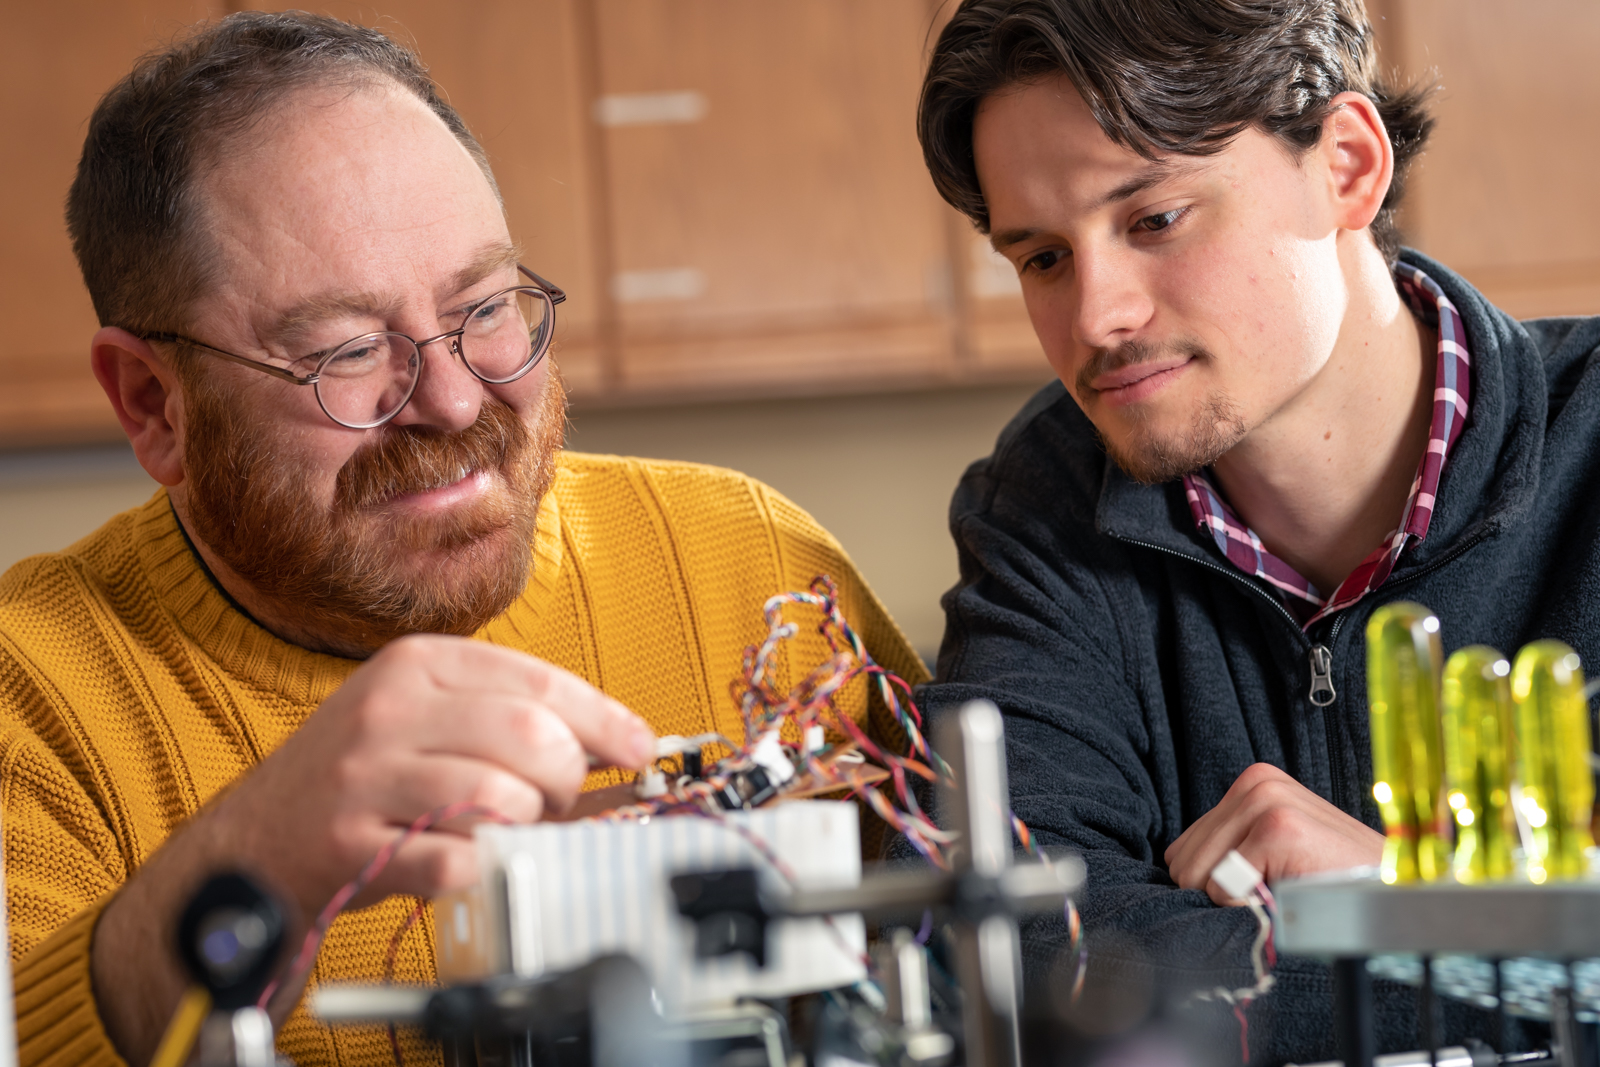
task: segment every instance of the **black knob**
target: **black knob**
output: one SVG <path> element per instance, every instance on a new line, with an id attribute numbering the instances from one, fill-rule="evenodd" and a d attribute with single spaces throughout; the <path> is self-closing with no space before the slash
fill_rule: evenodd
<path id="1" fill-rule="evenodd" d="M 271 978 L 284 941 L 283 913 L 275 900 L 250 879 L 237 873 L 215 875 L 201 886 L 182 913 L 178 929 L 178 953 L 195 981 L 209 991 L 216 1009 L 232 1011 L 254 1004 Z"/>

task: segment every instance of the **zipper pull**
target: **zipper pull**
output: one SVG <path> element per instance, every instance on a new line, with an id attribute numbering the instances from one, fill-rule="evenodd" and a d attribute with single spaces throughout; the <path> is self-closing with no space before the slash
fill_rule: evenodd
<path id="1" fill-rule="evenodd" d="M 1310 702 L 1317 707 L 1325 707 L 1334 703 L 1337 695 L 1332 682 L 1332 658 L 1330 650 L 1321 643 L 1312 646 L 1309 652 L 1311 671 L 1311 679 L 1309 695 Z"/>

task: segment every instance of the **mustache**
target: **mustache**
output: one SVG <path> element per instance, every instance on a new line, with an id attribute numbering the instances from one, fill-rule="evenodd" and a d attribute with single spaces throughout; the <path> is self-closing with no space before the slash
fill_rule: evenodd
<path id="1" fill-rule="evenodd" d="M 1191 356 L 1203 360 L 1210 360 L 1210 354 L 1196 341 L 1182 340 L 1157 344 L 1141 340 L 1131 340 L 1115 347 L 1095 349 L 1091 356 L 1078 371 L 1074 382 L 1076 394 L 1081 397 L 1094 395 L 1098 391 L 1091 383 L 1105 373 L 1181 355 Z"/>
<path id="2" fill-rule="evenodd" d="M 477 421 L 456 434 L 408 426 L 388 426 L 377 440 L 353 454 L 336 476 L 335 507 L 346 514 L 382 503 L 397 496 L 450 486 L 476 470 L 501 469 L 530 442 L 530 431 L 509 407 L 494 397 L 486 397 Z"/>

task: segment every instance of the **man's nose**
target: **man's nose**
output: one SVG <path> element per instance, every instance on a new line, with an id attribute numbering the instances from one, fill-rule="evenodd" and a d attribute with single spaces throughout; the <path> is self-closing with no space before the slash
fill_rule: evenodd
<path id="1" fill-rule="evenodd" d="M 1076 252 L 1074 259 L 1077 304 L 1073 318 L 1074 340 L 1089 348 L 1111 348 L 1126 341 L 1148 324 L 1154 312 L 1154 306 L 1141 274 L 1127 256 L 1108 251 Z"/>
<path id="2" fill-rule="evenodd" d="M 459 337 L 445 337 L 423 346 L 419 381 L 409 402 L 392 421 L 401 425 L 426 426 L 445 432 L 458 432 L 473 424 L 480 414 L 484 393 L 484 384 L 470 372 L 459 355 Z"/>

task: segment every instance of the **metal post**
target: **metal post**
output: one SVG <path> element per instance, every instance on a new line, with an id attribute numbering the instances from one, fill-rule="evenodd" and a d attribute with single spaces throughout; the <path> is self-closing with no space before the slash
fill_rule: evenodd
<path id="1" fill-rule="evenodd" d="M 1510 1052 L 1509 1027 L 1509 1018 L 1504 1002 L 1505 993 L 1501 959 L 1495 958 L 1492 962 L 1494 973 L 1494 995 L 1496 1003 L 1495 1013 L 1497 1052 L 1503 1054 Z"/>
<path id="2" fill-rule="evenodd" d="M 1347 1067 L 1372 1067 L 1376 1052 L 1374 1027 L 1372 982 L 1363 957 L 1342 957 L 1334 960 L 1332 967 L 1334 980 L 1336 1028 L 1342 1060 Z"/>
<path id="3" fill-rule="evenodd" d="M 1437 1000 L 1433 977 L 1432 956 L 1425 954 L 1421 957 L 1422 973 L 1422 983 L 1419 991 L 1418 1008 L 1422 1043 L 1427 1056 L 1427 1063 L 1432 1067 L 1437 1067 L 1438 1037 Z"/>
<path id="4" fill-rule="evenodd" d="M 1012 841 L 1002 719 L 996 706 L 984 700 L 965 704 L 940 730 L 940 751 L 951 763 L 957 785 L 947 799 L 966 847 L 956 862 L 956 874 L 998 879 L 1012 864 Z M 1019 936 L 1014 919 L 999 908 L 956 925 L 956 958 L 964 1000 L 965 1060 L 967 1067 L 1020 1067 L 1020 1038 L 1021 966 Z"/>
<path id="5" fill-rule="evenodd" d="M 1557 988 L 1551 994 L 1551 1012 L 1552 1034 L 1556 1061 L 1559 1067 L 1587 1067 L 1582 1054 L 1572 988 Z"/>

